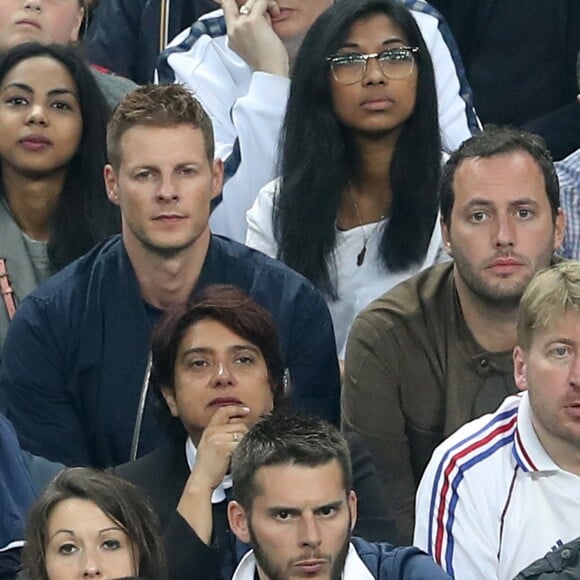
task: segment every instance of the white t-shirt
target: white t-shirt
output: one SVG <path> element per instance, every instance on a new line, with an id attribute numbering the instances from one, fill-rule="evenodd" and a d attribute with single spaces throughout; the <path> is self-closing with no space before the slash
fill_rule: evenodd
<path id="1" fill-rule="evenodd" d="M 543 448 L 533 428 L 528 393 L 506 397 L 495 413 L 486 415 L 463 426 L 436 449 L 421 480 L 416 499 L 416 524 L 414 538 L 415 545 L 431 554 L 437 563 L 453 577 L 459 580 L 510 580 L 527 566 L 550 551 L 580 535 L 580 477 L 558 467 Z"/>
<path id="2" fill-rule="evenodd" d="M 425 258 L 422 264 L 414 266 L 402 272 L 388 272 L 380 261 L 379 244 L 384 229 L 388 223 L 388 218 L 379 222 L 367 224 L 344 231 L 337 230 L 337 243 L 334 254 L 336 265 L 336 285 L 339 298 L 336 302 L 327 297 L 327 301 L 333 322 L 339 358 L 344 358 L 344 352 L 349 331 L 358 313 L 374 300 L 396 285 L 423 269 L 437 262 L 441 254 L 441 237 L 439 223 L 435 224 L 430 244 Z M 261 190 L 254 204 L 247 214 L 247 228 L 246 245 L 259 250 L 275 259 L 278 248 L 273 232 L 272 218 L 274 195 L 280 180 L 274 180 Z M 365 258 L 361 265 L 357 266 L 357 258 L 365 244 L 365 235 L 367 241 Z"/>

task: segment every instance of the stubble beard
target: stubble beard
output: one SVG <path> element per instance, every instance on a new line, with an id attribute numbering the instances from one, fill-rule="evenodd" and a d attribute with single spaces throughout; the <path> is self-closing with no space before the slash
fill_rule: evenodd
<path id="1" fill-rule="evenodd" d="M 524 292 L 536 272 L 549 266 L 553 252 L 553 239 L 540 254 L 534 263 L 529 260 L 525 261 L 529 267 L 528 273 L 524 278 L 511 282 L 502 284 L 500 279 L 496 284 L 486 281 L 483 276 L 465 256 L 462 252 L 454 251 L 453 257 L 457 273 L 461 278 L 465 285 L 478 300 L 487 307 L 494 310 L 511 313 L 517 309 Z"/>
<path id="2" fill-rule="evenodd" d="M 256 561 L 260 568 L 266 576 L 264 579 L 260 574 L 260 580 L 288 580 L 289 576 L 285 574 L 285 570 L 276 565 L 262 549 L 256 536 L 252 525 L 248 522 L 248 529 L 251 543 Z M 344 567 L 350 544 L 351 517 L 349 517 L 348 527 L 343 542 L 332 563 L 330 574 L 328 580 L 341 580 Z"/>
<path id="3" fill-rule="evenodd" d="M 562 446 L 566 445 L 568 449 L 573 449 L 580 450 L 580 431 L 575 431 L 571 429 L 567 429 L 565 425 L 562 424 L 560 415 L 544 412 L 544 408 L 550 410 L 550 405 L 543 405 L 543 396 L 537 396 L 533 388 L 528 388 L 528 393 L 530 406 L 532 413 L 532 422 L 537 435 L 539 426 L 551 439 L 559 441 Z"/>

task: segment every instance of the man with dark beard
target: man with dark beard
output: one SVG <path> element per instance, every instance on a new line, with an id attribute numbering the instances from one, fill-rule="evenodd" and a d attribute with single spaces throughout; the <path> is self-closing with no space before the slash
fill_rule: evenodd
<path id="1" fill-rule="evenodd" d="M 352 468 L 347 443 L 336 428 L 316 418 L 271 415 L 253 425 L 238 445 L 232 456 L 231 470 L 235 500 L 228 505 L 228 518 L 231 529 L 240 541 L 251 544 L 253 549 L 241 561 L 231 580 L 287 580 L 298 578 L 325 580 L 394 580 L 399 578 L 441 580 L 449 577 L 430 558 L 416 548 L 397 548 L 385 543 L 370 543 L 350 535 L 356 521 L 357 498 L 352 488 Z"/>
<path id="2" fill-rule="evenodd" d="M 565 219 L 559 205 L 559 186 L 552 160 L 542 141 L 529 133 L 503 128 L 491 128 L 467 141 L 450 157 L 443 171 L 440 192 L 441 226 L 445 249 L 455 261 L 426 270 L 383 295 L 357 317 L 348 340 L 342 403 L 343 427 L 362 434 L 385 485 L 394 520 L 399 524 L 399 543 L 410 543 L 414 516 L 414 495 L 418 481 L 436 445 L 467 421 L 493 411 L 506 396 L 516 392 L 511 353 L 516 344 L 516 318 L 519 301 L 530 279 L 539 270 L 550 265 L 554 251 L 562 245 Z"/>

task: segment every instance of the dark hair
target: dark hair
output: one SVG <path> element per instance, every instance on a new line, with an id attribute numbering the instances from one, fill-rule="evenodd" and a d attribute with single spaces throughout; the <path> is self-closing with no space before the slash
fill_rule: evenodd
<path id="1" fill-rule="evenodd" d="M 188 329 L 203 320 L 211 319 L 222 324 L 234 333 L 254 344 L 260 351 L 265 361 L 273 397 L 275 409 L 283 403 L 284 391 L 284 364 L 277 327 L 270 313 L 239 288 L 228 285 L 210 285 L 200 291 L 189 304 L 178 305 L 167 312 L 156 326 L 152 335 L 152 363 L 151 384 L 157 395 L 161 412 L 166 418 L 169 412 L 160 391 L 165 388 L 174 389 L 175 364 L 180 345 Z M 181 422 L 171 421 L 174 426 L 175 435 L 182 433 Z"/>
<path id="2" fill-rule="evenodd" d="M 149 84 L 138 88 L 127 94 L 115 109 L 108 125 L 107 134 L 107 150 L 110 163 L 116 170 L 120 166 L 122 154 L 120 144 L 123 134 L 132 127 L 140 125 L 159 127 L 171 127 L 183 125 L 189 125 L 201 130 L 208 160 L 212 164 L 214 156 L 214 137 L 212 123 L 207 113 L 201 104 L 186 87 L 178 84 L 160 85 Z"/>
<path id="3" fill-rule="evenodd" d="M 137 549 L 138 557 L 138 574 L 143 577 L 158 580 L 164 580 L 167 576 L 165 555 L 157 518 L 148 501 L 134 485 L 112 474 L 82 467 L 66 468 L 59 473 L 33 505 L 28 517 L 26 542 L 23 552 L 23 564 L 31 580 L 48 580 L 46 569 L 46 548 L 48 541 L 47 532 L 48 520 L 54 508 L 61 502 L 68 499 L 81 499 L 91 501 L 110 518 L 122 527 Z"/>
<path id="4" fill-rule="evenodd" d="M 294 465 L 312 467 L 325 465 L 334 460 L 338 461 L 341 469 L 344 489 L 348 492 L 352 487 L 352 468 L 348 444 L 337 428 L 321 419 L 313 417 L 297 415 L 283 415 L 275 413 L 262 419 L 252 426 L 236 448 L 232 456 L 231 467 L 235 498 L 246 511 L 251 512 L 253 500 L 261 492 L 255 480 L 256 472 L 263 466 Z"/>
<path id="5" fill-rule="evenodd" d="M 536 161 L 543 175 L 547 195 L 554 222 L 557 216 L 560 204 L 558 179 L 551 155 L 541 137 L 522 130 L 508 127 L 487 126 L 483 132 L 468 139 L 450 156 L 442 171 L 440 186 L 440 210 L 443 221 L 448 228 L 451 223 L 451 216 L 454 203 L 453 183 L 456 171 L 464 160 L 475 158 L 485 158 L 516 153 L 527 153 Z"/>
<path id="6" fill-rule="evenodd" d="M 48 57 L 61 64 L 71 76 L 76 87 L 83 125 L 80 143 L 76 152 L 68 165 L 66 178 L 51 220 L 51 232 L 48 248 L 51 272 L 55 272 L 82 255 L 107 236 L 120 231 L 120 216 L 118 208 L 108 201 L 103 176 L 103 169 L 106 162 L 106 126 L 109 110 L 92 74 L 74 48 L 57 45 L 44 45 L 37 43 L 26 43 L 17 46 L 5 53 L 0 60 L 0 84 L 13 68 L 24 60 L 39 57 Z"/>
<path id="7" fill-rule="evenodd" d="M 335 53 L 343 43 L 353 23 L 377 14 L 384 14 L 401 29 L 410 44 L 420 48 L 416 55 L 418 72 L 415 108 L 399 136 L 393 156 L 390 172 L 392 195 L 391 216 L 380 243 L 380 253 L 384 265 L 392 271 L 401 271 L 422 260 L 426 254 L 437 215 L 437 186 L 440 168 L 441 148 L 433 67 L 428 50 L 412 14 L 395 0 L 341 0 L 324 12 L 312 26 L 303 41 L 294 66 L 287 110 L 281 137 L 280 188 L 275 200 L 274 217 L 274 230 L 279 249 L 278 257 L 291 267 L 304 275 L 318 287 L 333 298 L 337 296 L 332 274 L 332 262 L 336 239 L 335 224 L 339 209 L 341 197 L 360 161 L 348 131 L 337 118 L 332 101 L 327 57 Z"/>

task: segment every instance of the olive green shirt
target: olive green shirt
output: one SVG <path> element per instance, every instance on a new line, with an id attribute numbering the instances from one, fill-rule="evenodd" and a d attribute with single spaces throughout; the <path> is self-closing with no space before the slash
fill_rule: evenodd
<path id="1" fill-rule="evenodd" d="M 356 318 L 347 342 L 344 383 L 342 393 L 342 429 L 358 432 L 363 436 L 386 488 L 390 513 L 397 525 L 397 537 L 387 539 L 402 546 L 411 543 L 414 520 L 414 497 L 419 480 L 434 449 L 443 439 L 469 420 L 495 410 L 506 396 L 517 391 L 513 376 L 512 352 L 489 353 L 479 346 L 465 324 L 455 287 L 452 261 L 427 269 L 399 285 L 375 301 Z"/>

